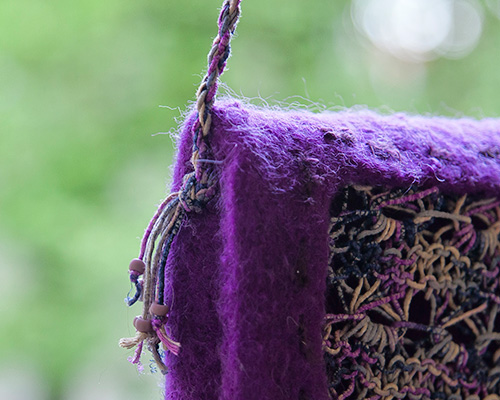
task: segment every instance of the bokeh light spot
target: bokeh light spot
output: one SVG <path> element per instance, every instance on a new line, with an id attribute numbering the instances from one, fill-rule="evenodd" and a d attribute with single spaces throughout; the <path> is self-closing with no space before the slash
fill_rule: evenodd
<path id="1" fill-rule="evenodd" d="M 353 0 L 351 7 L 351 14 L 353 22 L 358 31 L 374 45 L 381 50 L 406 61 L 419 62 L 425 62 L 441 56 L 453 58 L 463 57 L 475 48 L 482 34 L 483 16 L 482 7 L 477 0 Z"/>

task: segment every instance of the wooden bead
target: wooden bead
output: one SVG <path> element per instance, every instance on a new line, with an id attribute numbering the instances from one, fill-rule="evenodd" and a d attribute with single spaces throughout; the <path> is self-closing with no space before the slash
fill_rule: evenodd
<path id="1" fill-rule="evenodd" d="M 141 332 L 148 333 L 153 331 L 153 328 L 149 319 L 144 319 L 140 316 L 137 316 L 134 320 L 133 324 L 137 331 Z"/>
<path id="2" fill-rule="evenodd" d="M 131 261 L 129 265 L 129 270 L 132 271 L 139 273 L 139 275 L 143 274 L 145 270 L 145 263 L 141 260 L 136 258 Z"/>
<path id="3" fill-rule="evenodd" d="M 149 310 L 151 314 L 158 316 L 164 316 L 168 313 L 169 309 L 170 308 L 166 305 L 161 305 L 157 303 L 152 303 Z"/>

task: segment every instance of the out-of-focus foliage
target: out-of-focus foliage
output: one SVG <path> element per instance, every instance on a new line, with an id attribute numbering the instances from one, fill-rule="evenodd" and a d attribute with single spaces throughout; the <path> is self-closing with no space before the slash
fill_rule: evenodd
<path id="1" fill-rule="evenodd" d="M 131 320 L 140 307 L 128 310 L 122 300 L 128 289 L 127 262 L 137 254 L 141 234 L 157 204 L 165 194 L 173 152 L 173 140 L 167 135 L 151 135 L 176 128 L 176 119 L 194 97 L 215 31 L 220 0 L 145 1 L 123 0 L 1 0 L 0 5 L 0 285 L 1 304 L 0 399 L 113 399 L 160 398 L 157 378 L 141 375 L 125 360 L 130 353 L 117 348 L 118 337 L 132 334 Z M 238 95 L 264 98 L 255 103 L 300 103 L 319 109 L 318 103 L 332 109 L 360 104 L 375 108 L 448 115 L 498 116 L 500 107 L 500 22 L 494 11 L 500 9 L 495 0 L 479 3 L 483 10 L 482 33 L 475 49 L 462 59 L 435 58 L 425 61 L 400 60 L 377 49 L 357 32 L 351 19 L 351 5 L 349 1 L 243 0 L 243 15 L 233 45 L 233 55 L 222 81 Z"/>

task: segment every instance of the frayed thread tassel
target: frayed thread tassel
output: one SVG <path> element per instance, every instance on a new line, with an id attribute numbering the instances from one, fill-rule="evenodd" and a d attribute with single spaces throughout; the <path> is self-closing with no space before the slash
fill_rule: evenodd
<path id="1" fill-rule="evenodd" d="M 175 355 L 178 356 L 181 347 L 180 343 L 175 341 L 170 338 L 166 332 L 165 328 L 165 324 L 160 321 L 162 320 L 156 319 L 152 319 L 152 326 L 157 336 L 160 340 L 166 349 Z"/>
<path id="2" fill-rule="evenodd" d="M 134 318 L 134 326 L 137 332 L 135 337 L 120 339 L 119 344 L 122 348 L 130 349 L 137 347 L 134 356 L 129 359 L 132 363 L 140 366 L 140 359 L 145 343 L 152 355 L 161 372 L 166 373 L 167 369 L 160 354 L 160 344 L 166 350 L 177 356 L 181 347 L 180 343 L 170 338 L 165 328 L 168 318 L 169 307 L 165 303 L 164 295 L 165 281 L 165 267 L 172 242 L 180 227 L 186 211 L 179 198 L 179 193 L 172 193 L 159 207 L 146 229 L 142 242 L 139 257 L 132 260 L 129 266 L 130 281 L 136 286 L 136 294 L 132 297 L 127 297 L 126 301 L 129 307 L 139 300 L 143 300 L 143 314 Z"/>

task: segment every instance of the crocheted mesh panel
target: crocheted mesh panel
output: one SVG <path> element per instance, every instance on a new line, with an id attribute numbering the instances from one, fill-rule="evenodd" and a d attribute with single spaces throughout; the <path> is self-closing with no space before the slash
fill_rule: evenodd
<path id="1" fill-rule="evenodd" d="M 345 189 L 332 204 L 331 213 L 330 246 L 331 250 L 327 283 L 327 312 L 324 329 L 324 348 L 330 395 L 334 399 L 437 399 L 498 400 L 500 391 L 500 319 L 497 314 L 500 297 L 499 279 L 500 257 L 499 235 L 500 229 L 500 203 L 499 199 L 474 196 L 453 197 L 439 192 L 437 188 L 425 190 L 384 190 L 380 188 L 351 186 Z"/>

